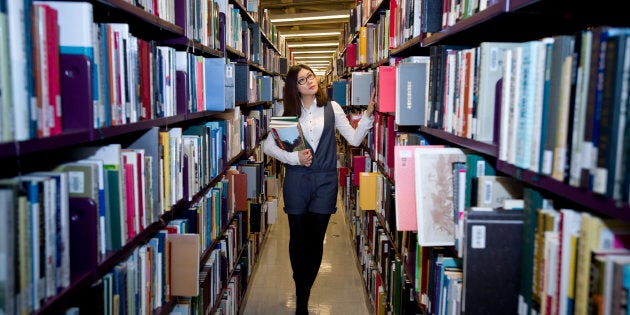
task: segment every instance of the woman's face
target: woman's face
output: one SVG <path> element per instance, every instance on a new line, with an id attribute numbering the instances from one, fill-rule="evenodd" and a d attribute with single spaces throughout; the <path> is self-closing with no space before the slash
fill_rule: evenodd
<path id="1" fill-rule="evenodd" d="M 297 79 L 297 84 L 298 90 L 301 95 L 315 95 L 318 90 L 318 84 L 316 76 L 310 71 L 306 69 L 301 69 L 298 74 Z"/>

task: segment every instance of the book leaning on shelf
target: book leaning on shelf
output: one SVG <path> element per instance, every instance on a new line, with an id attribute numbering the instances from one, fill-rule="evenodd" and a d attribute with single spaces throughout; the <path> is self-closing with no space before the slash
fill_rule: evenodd
<path id="1" fill-rule="evenodd" d="M 277 117 L 272 117 L 269 126 L 270 130 L 278 147 L 288 152 L 300 151 L 311 147 L 308 144 L 304 139 L 303 133 L 298 120 L 297 116 L 288 116 L 284 117 L 276 116 Z"/>

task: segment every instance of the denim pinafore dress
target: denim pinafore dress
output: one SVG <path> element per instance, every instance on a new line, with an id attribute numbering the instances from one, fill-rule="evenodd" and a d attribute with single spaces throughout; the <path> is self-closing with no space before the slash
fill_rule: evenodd
<path id="1" fill-rule="evenodd" d="M 332 214 L 336 212 L 336 206 L 338 186 L 337 173 L 335 125 L 335 117 L 330 101 L 324 108 L 324 126 L 321 138 L 316 152 L 313 152 L 313 161 L 310 167 L 291 165 L 285 165 L 285 177 L 283 185 L 283 189 L 284 211 L 288 214 L 304 214 L 308 212 L 323 214 Z"/>

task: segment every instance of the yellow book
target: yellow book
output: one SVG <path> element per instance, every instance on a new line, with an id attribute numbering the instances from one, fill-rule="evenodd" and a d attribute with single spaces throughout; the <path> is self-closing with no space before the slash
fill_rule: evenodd
<path id="1" fill-rule="evenodd" d="M 161 165 L 160 172 L 160 191 L 160 198 L 161 208 L 162 212 L 169 211 L 171 207 L 171 203 L 169 202 L 171 197 L 171 189 L 170 185 L 171 181 L 170 148 L 170 137 L 168 131 L 159 131 L 159 151 L 161 151 L 160 164 Z"/>
<path id="2" fill-rule="evenodd" d="M 628 223 L 620 221 L 608 220 L 593 216 L 587 213 L 581 213 L 582 217 L 578 242 L 576 261 L 575 294 L 574 315 L 585 315 L 588 313 L 589 293 L 589 288 L 591 284 L 592 253 L 596 250 L 604 250 L 614 248 L 613 241 L 615 233 L 624 233 L 630 229 Z M 608 244 L 609 248 L 605 248 L 602 244 Z"/>
<path id="3" fill-rule="evenodd" d="M 362 26 L 360 29 L 359 36 L 359 49 L 358 58 L 359 64 L 366 64 L 367 62 L 367 57 L 368 49 L 367 45 L 368 39 L 368 30 L 366 26 Z"/>
<path id="4" fill-rule="evenodd" d="M 378 173 L 372 172 L 361 172 L 359 176 L 359 205 L 362 210 L 376 210 L 377 202 L 377 179 Z"/>
<path id="5" fill-rule="evenodd" d="M 538 304 L 542 304 L 542 298 L 544 282 L 544 267 L 545 232 L 552 231 L 557 227 L 556 221 L 558 220 L 558 214 L 557 210 L 549 209 L 541 209 L 538 214 L 538 223 L 535 237 L 533 281 L 532 300 Z"/>
<path id="6" fill-rule="evenodd" d="M 595 236 L 594 231 L 598 218 L 594 217 L 587 213 L 582 213 L 582 218 L 581 223 L 579 240 L 576 261 L 576 276 L 575 307 L 574 311 L 576 315 L 586 315 L 588 308 L 588 300 L 589 290 L 588 285 L 589 281 L 591 256 L 590 252 L 594 245 Z"/>

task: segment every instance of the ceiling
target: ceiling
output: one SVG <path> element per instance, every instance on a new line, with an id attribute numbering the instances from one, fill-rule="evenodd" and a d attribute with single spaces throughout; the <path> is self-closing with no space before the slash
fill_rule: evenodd
<path id="1" fill-rule="evenodd" d="M 285 35 L 287 46 L 291 49 L 295 61 L 311 65 L 317 73 L 319 68 L 319 64 L 329 64 L 332 60 L 333 53 L 312 53 L 316 51 L 335 51 L 343 33 L 344 24 L 350 20 L 347 16 L 330 19 L 316 20 L 310 20 L 315 16 L 348 15 L 351 9 L 356 7 L 356 0 L 261 0 L 260 6 L 269 11 L 269 16 L 281 36 Z M 297 44 L 324 45 L 335 42 L 335 46 L 290 47 Z M 274 20 L 288 18 L 296 18 L 297 20 L 283 22 Z M 312 36 L 306 36 L 310 33 L 328 33 Z"/>

